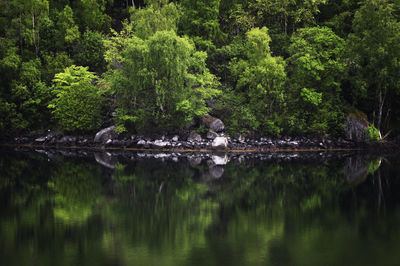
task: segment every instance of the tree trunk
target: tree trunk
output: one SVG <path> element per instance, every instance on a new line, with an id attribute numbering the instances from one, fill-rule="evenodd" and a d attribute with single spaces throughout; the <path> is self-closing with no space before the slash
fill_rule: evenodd
<path id="1" fill-rule="evenodd" d="M 35 56 L 38 57 L 39 48 L 38 37 L 37 35 L 36 37 L 35 22 L 35 15 L 32 9 L 31 13 L 32 15 L 32 34 L 33 42 L 35 49 Z"/>
<path id="2" fill-rule="evenodd" d="M 22 15 L 20 10 L 19 15 L 19 38 L 20 50 L 21 55 L 22 53 Z"/>
<path id="3" fill-rule="evenodd" d="M 384 102 L 385 104 L 386 92 L 383 96 L 382 90 L 380 90 L 379 93 L 378 111 L 378 115 L 377 128 L 379 131 L 381 128 L 382 118 L 383 110 Z"/>

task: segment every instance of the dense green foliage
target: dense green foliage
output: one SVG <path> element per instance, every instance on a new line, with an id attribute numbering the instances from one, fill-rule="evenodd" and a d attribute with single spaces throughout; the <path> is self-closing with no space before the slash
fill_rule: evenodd
<path id="1" fill-rule="evenodd" d="M 63 128 L 68 131 L 90 131 L 99 127 L 101 123 L 103 102 L 103 91 L 93 84 L 97 77 L 82 66 L 73 66 L 66 68 L 64 72 L 56 74 L 54 80 L 54 86 L 52 92 L 55 93 L 54 99 L 51 101 L 48 107 L 52 109 L 52 113 L 62 127 Z"/>
<path id="2" fill-rule="evenodd" d="M 109 88 L 109 106 L 105 107 L 104 113 L 117 113 L 113 121 L 121 131 L 178 131 L 190 122 L 208 113 L 221 117 L 230 133 L 240 132 L 251 135 L 300 134 L 308 133 L 341 134 L 343 120 L 348 113 L 357 109 L 364 112 L 377 129 L 385 131 L 400 126 L 398 106 L 400 102 L 400 2 L 392 0 L 364 0 L 360 1 L 334 0 L 299 1 L 289 0 L 178 0 L 146 0 L 120 1 L 98 0 L 33 0 L 29 1 L 7 0 L 0 2 L 0 133 L 24 133 L 54 128 L 65 130 L 96 131 L 103 123 L 101 114 L 94 115 L 99 109 L 82 108 L 79 116 L 60 114 L 68 109 L 78 109 L 75 101 L 66 101 L 63 111 L 48 110 L 48 105 L 57 101 L 57 86 L 53 86 L 53 79 L 72 65 L 86 67 L 103 81 L 80 87 L 82 95 L 92 95 L 93 86 Z M 62 122 L 61 116 L 70 119 L 69 123 Z M 92 122 L 77 121 L 78 117 Z"/>
<path id="3" fill-rule="evenodd" d="M 229 123 L 229 125 L 232 131 L 242 131 L 245 133 L 251 130 L 267 134 L 275 134 L 281 132 L 279 117 L 283 110 L 285 98 L 284 88 L 284 84 L 286 77 L 285 68 L 285 64 L 282 58 L 271 56 L 269 44 L 271 39 L 269 37 L 267 28 L 254 28 L 246 33 L 246 39 L 239 54 L 232 59 L 229 64 L 230 73 L 236 86 L 226 101 L 224 109 L 230 110 L 230 114 L 223 118 Z M 236 98 L 234 102 L 230 106 L 229 99 Z"/>
<path id="4" fill-rule="evenodd" d="M 125 125 L 130 122 L 137 131 L 141 132 L 153 130 L 174 129 L 180 129 L 195 117 L 207 114 L 208 110 L 204 101 L 216 95 L 218 91 L 214 89 L 215 78 L 207 69 L 205 64 L 206 52 L 198 52 L 187 38 L 178 37 L 173 31 L 158 31 L 147 40 L 142 40 L 133 35 L 122 52 L 123 62 L 122 67 L 114 71 L 111 76 L 111 86 L 116 90 L 117 98 L 117 121 L 120 131 L 125 129 Z"/>
<path id="5" fill-rule="evenodd" d="M 339 60 L 344 47 L 344 40 L 339 37 L 329 28 L 312 27 L 308 28 L 300 29 L 292 36 L 289 51 L 290 56 L 288 59 L 289 64 L 288 69 L 290 75 L 290 79 L 288 83 L 290 102 L 290 115 L 292 116 L 288 124 L 289 128 L 295 131 L 306 132 L 335 132 L 343 120 L 343 116 L 341 90 L 341 80 L 343 76 L 344 68 L 344 64 Z"/>

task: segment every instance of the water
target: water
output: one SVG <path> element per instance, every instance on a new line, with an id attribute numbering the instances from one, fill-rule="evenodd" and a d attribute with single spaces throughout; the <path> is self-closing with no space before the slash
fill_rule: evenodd
<path id="1" fill-rule="evenodd" d="M 124 153 L 115 156 L 110 153 L 93 153 L 89 151 L 44 152 L 18 152 L 3 150 L 0 154 L 0 265 L 200 265 L 399 265 L 400 235 L 400 157 L 393 155 L 383 157 L 349 153 L 320 154 L 316 153 L 246 155 L 220 155 L 146 154 Z"/>

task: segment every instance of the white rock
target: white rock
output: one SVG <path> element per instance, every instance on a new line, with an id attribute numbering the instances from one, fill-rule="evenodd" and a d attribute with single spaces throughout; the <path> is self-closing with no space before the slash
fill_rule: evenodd
<path id="1" fill-rule="evenodd" d="M 215 165 L 225 165 L 227 164 L 229 160 L 228 161 L 228 156 L 225 154 L 224 156 L 214 155 L 212 156 L 212 160 Z"/>
<path id="2" fill-rule="evenodd" d="M 153 144 L 154 146 L 158 148 L 162 148 L 168 145 L 170 143 L 160 140 L 155 140 Z"/>
<path id="3" fill-rule="evenodd" d="M 94 140 L 94 142 L 106 142 L 107 140 L 115 138 L 117 135 L 115 131 L 115 126 L 113 126 L 103 129 L 96 134 Z"/>
<path id="4" fill-rule="evenodd" d="M 145 145 L 146 143 L 146 141 L 141 139 L 141 141 L 140 139 L 137 143 L 137 145 Z"/>
<path id="5" fill-rule="evenodd" d="M 212 148 L 215 149 L 226 150 L 228 147 L 228 139 L 225 137 L 217 137 L 213 140 L 212 144 Z"/>

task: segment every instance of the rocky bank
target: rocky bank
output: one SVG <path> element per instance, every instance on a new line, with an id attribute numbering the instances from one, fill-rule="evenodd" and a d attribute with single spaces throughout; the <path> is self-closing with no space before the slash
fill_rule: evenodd
<path id="1" fill-rule="evenodd" d="M 236 152 L 246 151 L 257 152 L 270 152 L 284 150 L 313 150 L 364 149 L 377 150 L 382 149 L 387 150 L 396 149 L 400 146 L 394 142 L 369 143 L 365 138 L 365 130 L 367 126 L 366 122 L 353 116 L 349 116 L 344 124 L 346 129 L 344 137 L 310 136 L 297 136 L 293 137 L 287 136 L 251 138 L 247 138 L 240 134 L 237 134 L 233 137 L 227 136 L 224 131 L 225 127 L 221 120 L 207 115 L 203 120 L 204 125 L 208 128 L 208 132 L 203 134 L 198 134 L 193 130 L 181 135 L 135 135 L 117 134 L 114 125 L 101 130 L 94 136 L 82 136 L 62 135 L 56 134 L 49 130 L 44 134 L 32 136 L 19 136 L 3 139 L 3 143 L 8 145 L 27 146 L 45 148 L 83 148 L 106 149 L 137 150 L 148 150 L 178 152 L 186 151 L 213 151 Z"/>

